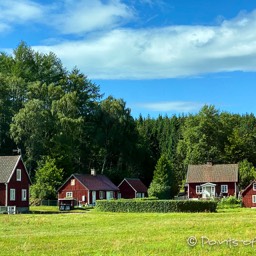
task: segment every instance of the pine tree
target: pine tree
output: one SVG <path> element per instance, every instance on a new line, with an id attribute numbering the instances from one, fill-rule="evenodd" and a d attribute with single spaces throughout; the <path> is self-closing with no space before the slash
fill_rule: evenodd
<path id="1" fill-rule="evenodd" d="M 166 155 L 162 155 L 158 161 L 155 168 L 153 179 L 148 190 L 149 196 L 154 196 L 160 199 L 168 199 L 172 198 L 177 194 L 178 190 L 178 184 L 175 173 L 172 166 L 171 162 L 168 159 Z"/>

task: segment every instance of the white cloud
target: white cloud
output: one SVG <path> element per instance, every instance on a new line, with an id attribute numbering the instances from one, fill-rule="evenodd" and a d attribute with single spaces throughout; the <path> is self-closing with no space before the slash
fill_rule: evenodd
<path id="1" fill-rule="evenodd" d="M 34 2 L 27 0 L 20 1 L 10 0 L 2 0 L 4 1 L 0 1 L 0 23 L 8 24 L 11 23 L 15 22 L 16 24 L 19 23 L 26 22 L 32 20 L 38 19 L 42 17 L 43 17 L 43 11 L 42 6 Z"/>
<path id="2" fill-rule="evenodd" d="M 53 51 L 60 57 L 69 69 L 76 65 L 91 78 L 98 79 L 140 79 L 169 78 L 187 76 L 193 76 L 206 73 L 232 71 L 256 71 L 256 35 L 255 31 L 256 23 L 256 12 L 241 16 L 233 20 L 225 21 L 219 26 L 172 26 L 161 28 L 134 30 L 136 29 L 117 29 L 92 36 L 84 40 L 65 42 L 47 47 L 37 47 L 37 49 L 47 51 Z"/>
<path id="3" fill-rule="evenodd" d="M 172 102 L 166 102 L 146 103 L 140 103 L 135 105 L 143 109 L 146 109 L 151 111 L 160 112 L 183 112 L 185 113 L 197 111 L 203 107 L 204 105 L 205 104 L 194 102 L 187 102 L 180 101 L 176 101 Z"/>
<path id="4" fill-rule="evenodd" d="M 24 10 L 22 16 L 18 18 L 23 22 L 38 18 L 38 22 L 45 22 L 54 29 L 61 30 L 53 43 L 47 45 L 34 45 L 35 49 L 45 52 L 53 51 L 62 60 L 64 65 L 69 69 L 76 66 L 91 79 L 152 79 L 197 76 L 207 73 L 241 71 L 256 71 L 256 12 L 239 14 L 235 19 L 222 21 L 218 26 L 174 26 L 138 29 L 132 28 L 125 28 L 121 25 L 134 19 L 132 8 L 117 0 L 102 1 L 98 0 L 63 0 L 47 6 L 43 5 L 41 10 L 38 5 L 28 0 L 18 1 L 17 9 L 11 7 L 12 1 L 3 1 L 7 7 L 0 13 L 0 31 L 8 28 L 9 24 L 17 17 L 18 13 Z M 66 36 L 64 41 L 62 34 L 78 35 L 80 39 Z M 9 12 L 11 14 L 8 23 L 1 23 Z M 0 2 L 0 12 L 3 7 L 3 2 Z M 149 5 L 152 1 L 145 0 Z M 25 10 L 25 6 L 30 7 Z"/>
<path id="5" fill-rule="evenodd" d="M 79 0 L 73 1 L 69 0 L 65 0 L 63 5 L 59 6 L 57 4 L 55 8 L 61 8 L 61 13 L 57 14 L 53 13 L 52 12 L 50 21 L 52 25 L 56 27 L 59 32 L 63 34 L 79 34 L 97 30 L 110 29 L 126 22 L 133 18 L 133 11 L 128 6 L 124 4 L 119 0 L 112 0 L 105 4 L 99 0 Z"/>

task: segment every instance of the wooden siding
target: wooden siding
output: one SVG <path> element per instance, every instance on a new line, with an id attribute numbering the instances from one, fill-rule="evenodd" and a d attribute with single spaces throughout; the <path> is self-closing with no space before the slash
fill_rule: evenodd
<path id="1" fill-rule="evenodd" d="M 133 188 L 128 184 L 126 180 L 125 179 L 119 187 L 121 195 L 121 198 L 129 199 L 131 198 L 135 198 L 136 196 L 135 197 L 135 192 Z"/>
<path id="2" fill-rule="evenodd" d="M 256 207 L 256 203 L 253 203 L 252 200 L 252 196 L 255 195 L 256 195 L 256 191 L 253 190 L 253 185 L 251 184 L 249 188 L 247 190 L 243 195 L 242 202 L 244 207 L 250 207 L 248 208 L 255 207 Z"/>
<path id="3" fill-rule="evenodd" d="M 19 161 L 19 162 L 8 184 L 8 201 L 7 205 L 9 206 L 24 207 L 29 207 L 29 191 L 30 181 L 22 161 Z M 10 201 L 10 189 L 15 189 L 15 201 Z M 21 181 L 17 181 L 16 177 L 17 169 L 21 169 Z M 22 201 L 22 189 L 26 189 L 27 191 L 26 200 L 24 201 Z"/>
<path id="4" fill-rule="evenodd" d="M 62 199 L 66 198 L 66 194 L 67 192 L 71 192 L 73 193 L 73 197 L 77 202 L 77 204 L 91 204 L 92 202 L 92 192 L 93 190 L 88 191 L 85 186 L 83 186 L 76 178 L 75 181 L 75 185 L 71 185 L 71 180 L 75 178 L 73 177 L 71 177 L 61 188 L 58 193 L 58 199 Z M 106 199 L 106 197 L 107 191 L 103 190 L 102 189 L 103 194 L 103 198 L 100 198 L 100 191 L 96 191 L 96 200 L 105 199 Z M 117 192 L 115 191 L 113 191 L 113 197 L 116 198 L 117 198 Z M 83 202 L 83 196 L 85 196 L 85 200 Z"/>
<path id="5" fill-rule="evenodd" d="M 216 184 L 215 191 L 215 193 L 219 196 L 221 192 L 221 185 L 228 185 L 228 193 L 224 193 L 221 195 L 226 196 L 235 195 L 236 188 L 234 187 L 236 186 L 234 182 L 228 182 L 226 183 L 214 183 L 212 184 Z M 201 195 L 196 193 L 196 186 L 206 184 L 204 183 L 192 183 L 188 184 L 189 188 L 188 187 L 189 198 L 200 198 L 203 196 Z"/>
<path id="6" fill-rule="evenodd" d="M 0 206 L 5 206 L 6 196 L 6 192 L 5 194 L 6 190 L 6 185 L 2 183 L 0 185 Z"/>

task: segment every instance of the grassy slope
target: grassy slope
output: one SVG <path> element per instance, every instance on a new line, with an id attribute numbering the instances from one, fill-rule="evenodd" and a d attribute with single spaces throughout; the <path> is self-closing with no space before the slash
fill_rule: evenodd
<path id="1" fill-rule="evenodd" d="M 131 255 L 240 255 L 252 255 L 256 254 L 256 241 L 254 246 L 245 246 L 240 243 L 237 247 L 225 244 L 212 246 L 207 245 L 201 246 L 201 237 L 205 236 L 212 240 L 216 239 L 221 241 L 232 238 L 239 240 L 250 240 L 256 237 L 256 212 L 252 209 L 235 209 L 231 210 L 221 210 L 217 213 L 191 213 L 152 214 L 148 213 L 143 214 L 131 213 L 101 213 L 93 210 L 82 214 L 73 213 L 69 214 L 54 214 L 0 215 L 0 255 Z M 198 241 L 198 245 L 194 247 L 187 246 L 187 238 L 194 235 Z"/>

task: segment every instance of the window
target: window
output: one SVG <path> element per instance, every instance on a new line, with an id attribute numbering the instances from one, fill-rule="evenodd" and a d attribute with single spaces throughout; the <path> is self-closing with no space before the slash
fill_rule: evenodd
<path id="1" fill-rule="evenodd" d="M 141 193 L 136 193 L 136 198 L 141 198 L 142 197 Z"/>
<path id="2" fill-rule="evenodd" d="M 99 191 L 99 199 L 104 199 L 104 191 Z"/>
<path id="3" fill-rule="evenodd" d="M 16 179 L 17 181 L 21 181 L 21 169 L 17 169 L 16 172 Z"/>
<path id="4" fill-rule="evenodd" d="M 10 201 L 15 201 L 15 196 L 16 198 L 15 194 L 16 190 L 14 189 L 10 189 Z"/>
<path id="5" fill-rule="evenodd" d="M 256 203 L 256 195 L 252 195 L 252 203 Z"/>
<path id="6" fill-rule="evenodd" d="M 196 188 L 196 194 L 202 194 L 202 187 L 199 185 L 197 185 Z"/>
<path id="7" fill-rule="evenodd" d="M 71 179 L 71 186 L 74 186 L 75 184 L 75 179 Z"/>
<path id="8" fill-rule="evenodd" d="M 66 192 L 66 198 L 72 198 L 73 196 L 73 192 Z"/>
<path id="9" fill-rule="evenodd" d="M 256 183 L 253 183 L 253 190 L 256 191 Z"/>
<path id="10" fill-rule="evenodd" d="M 228 193 L 228 185 L 221 185 L 221 193 Z"/>
<path id="11" fill-rule="evenodd" d="M 27 190 L 26 189 L 22 189 L 22 193 L 21 198 L 22 196 L 21 200 L 23 201 L 26 201 L 27 199 Z"/>
<path id="12" fill-rule="evenodd" d="M 113 199 L 113 191 L 107 191 L 107 200 L 112 199 Z"/>

